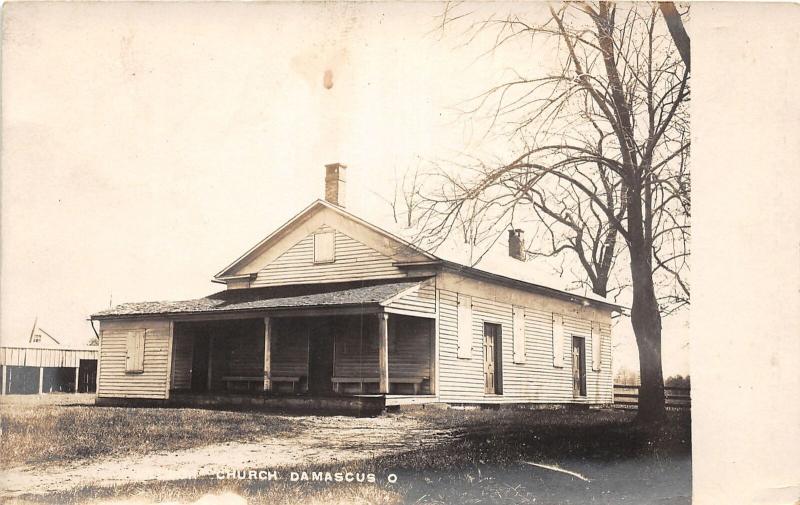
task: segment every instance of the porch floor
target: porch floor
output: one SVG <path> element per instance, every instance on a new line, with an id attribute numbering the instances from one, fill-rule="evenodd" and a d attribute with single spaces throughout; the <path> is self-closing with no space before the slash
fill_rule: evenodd
<path id="1" fill-rule="evenodd" d="M 393 395 L 367 394 L 322 396 L 306 395 L 274 395 L 266 396 L 261 393 L 254 392 L 228 393 L 194 393 L 173 391 L 167 403 L 171 406 L 180 407 L 191 407 L 249 409 L 289 413 L 305 412 L 371 416 L 380 414 L 386 407 L 393 406 L 431 403 L 436 401 L 436 395 Z"/>
<path id="2" fill-rule="evenodd" d="M 437 402 L 437 397 L 434 395 L 404 395 L 391 394 L 387 395 L 355 395 L 359 397 L 385 397 L 385 406 L 393 406 L 417 404 L 425 404 Z"/>

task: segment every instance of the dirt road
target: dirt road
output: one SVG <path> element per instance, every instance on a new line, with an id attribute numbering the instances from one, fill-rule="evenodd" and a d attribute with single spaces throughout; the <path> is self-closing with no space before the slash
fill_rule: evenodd
<path id="1" fill-rule="evenodd" d="M 385 415 L 377 418 L 327 417 L 287 417 L 285 421 L 299 424 L 300 428 L 295 436 L 263 439 L 246 443 L 223 443 L 170 452 L 159 452 L 136 456 L 108 457 L 58 464 L 15 467 L 0 473 L 4 497 L 25 494 L 42 494 L 68 490 L 86 485 L 107 486 L 140 482 L 165 481 L 211 476 L 228 471 L 284 469 L 288 472 L 297 469 L 301 471 L 315 465 L 327 465 L 382 456 L 424 444 L 430 445 L 450 438 L 450 432 L 432 429 L 417 419 L 405 416 Z"/>

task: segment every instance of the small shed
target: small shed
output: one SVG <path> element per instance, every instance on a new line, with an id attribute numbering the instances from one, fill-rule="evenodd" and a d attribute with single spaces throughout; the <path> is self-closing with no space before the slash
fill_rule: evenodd
<path id="1" fill-rule="evenodd" d="M 46 346 L 31 343 L 25 346 L 0 346 L 0 364 L 2 368 L 2 395 L 11 394 L 37 394 L 57 392 L 74 393 L 92 393 L 96 391 L 98 347 L 70 347 L 50 345 Z"/>

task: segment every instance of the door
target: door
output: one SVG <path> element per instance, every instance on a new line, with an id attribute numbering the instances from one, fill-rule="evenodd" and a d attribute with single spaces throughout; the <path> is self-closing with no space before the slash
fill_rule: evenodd
<path id="1" fill-rule="evenodd" d="M 500 360 L 501 354 L 501 326 L 496 324 L 484 323 L 484 339 L 483 344 L 485 391 L 486 394 L 502 394 L 501 387 L 502 383 L 501 374 L 501 364 Z"/>
<path id="2" fill-rule="evenodd" d="M 205 335 L 196 335 L 193 339 L 192 366 L 191 371 L 191 391 L 197 393 L 206 392 L 208 389 L 209 351 L 210 353 L 209 337 Z"/>
<path id="3" fill-rule="evenodd" d="M 581 337 L 576 337 L 572 336 L 572 360 L 573 382 L 573 395 L 576 397 L 581 397 L 586 396 L 586 380 L 585 339 Z"/>
<path id="4" fill-rule="evenodd" d="M 81 359 L 79 362 L 79 369 L 78 392 L 83 393 L 93 393 L 96 391 L 97 371 L 97 359 Z"/>
<path id="5" fill-rule="evenodd" d="M 333 336 L 331 330 L 331 325 L 326 323 L 312 326 L 309 331 L 309 340 L 308 392 L 312 394 L 329 394 L 333 392 L 333 385 L 331 380 L 333 375 L 333 361 L 334 353 Z"/>

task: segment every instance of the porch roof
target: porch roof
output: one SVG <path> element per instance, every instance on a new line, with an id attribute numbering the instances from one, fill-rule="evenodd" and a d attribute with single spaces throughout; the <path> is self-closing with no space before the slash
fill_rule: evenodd
<path id="1" fill-rule="evenodd" d="M 225 313 L 257 310 L 327 308 L 349 306 L 376 306 L 419 284 L 423 279 L 392 282 L 345 284 L 319 284 L 278 287 L 224 290 L 202 298 L 180 301 L 164 301 L 125 303 L 112 308 L 95 313 L 90 316 L 93 320 L 109 319 L 153 315 L 180 315 L 202 313 Z"/>

